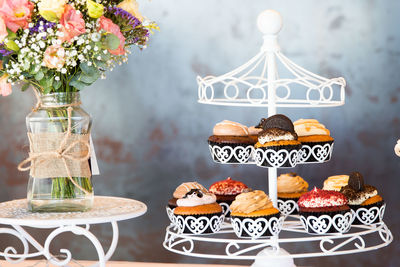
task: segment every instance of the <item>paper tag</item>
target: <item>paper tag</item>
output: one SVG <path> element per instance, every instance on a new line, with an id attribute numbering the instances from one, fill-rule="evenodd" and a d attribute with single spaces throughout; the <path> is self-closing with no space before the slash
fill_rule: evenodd
<path id="1" fill-rule="evenodd" d="M 95 151 L 92 139 L 92 137 L 90 134 L 90 149 L 91 153 L 90 158 L 90 163 L 92 176 L 95 175 L 100 175 L 100 173 L 97 160 Z"/>

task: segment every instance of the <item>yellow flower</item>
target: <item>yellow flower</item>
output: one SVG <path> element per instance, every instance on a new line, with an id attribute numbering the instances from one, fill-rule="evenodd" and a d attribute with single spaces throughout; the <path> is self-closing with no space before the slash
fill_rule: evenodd
<path id="1" fill-rule="evenodd" d="M 121 8 L 126 11 L 130 13 L 142 22 L 143 21 L 143 17 L 139 12 L 139 6 L 136 0 L 124 0 L 124 1 L 120 3 L 117 7 Z"/>
<path id="2" fill-rule="evenodd" d="M 87 0 L 86 4 L 88 9 L 88 13 L 91 18 L 100 18 L 103 14 L 104 10 L 104 6 L 102 4 L 96 3 L 97 2 L 91 0 Z"/>
<path id="3" fill-rule="evenodd" d="M 64 10 L 67 0 L 41 0 L 38 4 L 39 14 L 44 18 L 49 21 L 54 22 L 58 22 L 64 12 Z"/>

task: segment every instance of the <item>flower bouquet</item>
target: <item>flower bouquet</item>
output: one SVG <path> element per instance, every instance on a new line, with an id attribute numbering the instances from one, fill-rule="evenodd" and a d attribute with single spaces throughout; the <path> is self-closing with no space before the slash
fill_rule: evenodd
<path id="1" fill-rule="evenodd" d="M 113 69 L 116 64 L 120 64 L 127 61 L 130 47 L 145 48 L 151 33 L 159 27 L 141 16 L 138 10 L 138 3 L 134 0 L 0 0 L 0 94 L 6 96 L 12 93 L 12 85 L 20 84 L 23 91 L 33 86 L 38 102 L 36 106 L 26 119 L 30 146 L 29 157 L 18 166 L 21 171 L 30 170 L 30 179 L 28 187 L 28 198 L 29 208 L 34 211 L 67 211 L 86 210 L 90 208 L 93 200 L 93 190 L 91 181 L 90 150 L 89 138 L 91 126 L 91 118 L 80 106 L 79 92 L 99 79 L 105 77 L 105 71 Z"/>

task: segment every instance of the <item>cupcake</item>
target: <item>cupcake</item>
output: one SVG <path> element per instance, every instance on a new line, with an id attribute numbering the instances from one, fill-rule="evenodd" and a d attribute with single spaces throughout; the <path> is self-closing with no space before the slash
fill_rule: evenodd
<path id="1" fill-rule="evenodd" d="M 300 219 L 305 229 L 310 233 L 322 234 L 339 232 L 340 233 L 346 233 L 350 228 L 353 220 L 353 216 L 348 205 L 348 201 L 344 194 L 336 191 L 316 189 L 315 187 L 312 191 L 302 195 L 298 201 Z"/>
<path id="2" fill-rule="evenodd" d="M 177 207 L 174 209 L 175 223 L 180 233 L 191 233 L 195 234 L 214 233 L 220 230 L 224 218 L 221 206 L 216 201 L 216 196 L 212 194 L 199 189 L 193 189 L 186 193 L 184 197 L 177 200 Z"/>
<path id="3" fill-rule="evenodd" d="M 253 142 L 249 136 L 249 132 L 247 127 L 239 123 L 226 120 L 214 125 L 213 135 L 209 137 L 208 141 L 210 148 L 211 153 L 213 157 L 214 161 L 221 163 L 246 163 L 250 158 L 252 154 L 253 150 Z"/>
<path id="4" fill-rule="evenodd" d="M 263 130 L 258 135 L 258 141 L 255 145 L 256 150 L 255 155 L 256 165 L 268 167 L 294 167 L 297 163 L 298 157 L 298 153 L 301 147 L 301 143 L 297 140 L 298 138 L 294 130 L 294 126 L 291 120 L 287 117 L 281 114 L 280 114 L 269 117 L 268 119 L 262 119 L 260 123 L 257 127 L 261 127 Z"/>
<path id="5" fill-rule="evenodd" d="M 229 176 L 226 180 L 219 181 L 211 185 L 209 189 L 209 192 L 214 194 L 215 196 L 216 194 L 216 200 L 222 207 L 224 211 L 225 217 L 229 216 L 230 212 L 229 207 L 233 201 L 234 201 L 236 196 L 244 192 L 245 191 L 250 190 L 245 184 L 239 181 L 232 180 Z"/>
<path id="6" fill-rule="evenodd" d="M 354 172 L 349 175 L 348 185 L 341 188 L 340 192 L 344 194 L 348 199 L 349 206 L 355 213 L 355 218 L 353 224 L 364 224 L 368 225 L 380 222 L 382 219 L 385 207 L 384 199 L 378 194 L 377 189 L 373 186 L 364 184 L 364 180 L 362 175 L 358 172 Z"/>
<path id="7" fill-rule="evenodd" d="M 349 176 L 347 175 L 334 175 L 336 176 L 331 176 L 326 179 L 323 184 L 323 190 L 327 190 L 340 191 L 342 187 L 347 185 L 348 184 Z"/>
<path id="8" fill-rule="evenodd" d="M 257 238 L 265 236 L 277 235 L 281 231 L 283 219 L 280 219 L 280 213 L 278 209 L 274 208 L 272 202 L 264 192 L 259 190 L 239 194 L 230 206 L 231 212 L 231 222 L 235 232 L 238 237 L 246 237 Z"/>
<path id="9" fill-rule="evenodd" d="M 206 193 L 207 193 L 207 189 L 200 184 L 196 182 L 186 182 L 188 183 L 183 183 L 177 187 L 173 194 L 173 198 L 170 199 L 166 208 L 167 214 L 169 218 L 172 223 L 175 223 L 175 218 L 173 214 L 174 209 L 177 207 L 177 200 L 182 198 L 189 192 L 193 189 L 198 189 Z"/>
<path id="10" fill-rule="evenodd" d="M 293 173 L 281 174 L 277 179 L 278 206 L 281 213 L 285 215 L 294 214 L 298 214 L 298 209 L 297 202 L 302 195 L 308 191 L 308 184 L 303 178 L 292 172 Z"/>
<path id="11" fill-rule="evenodd" d="M 330 136 L 330 132 L 325 126 L 314 119 L 301 119 L 294 122 L 294 127 L 297 134 L 298 138 L 302 145 L 301 154 L 299 160 L 301 163 L 324 162 L 329 161 L 331 157 L 333 147 L 334 139 Z"/>

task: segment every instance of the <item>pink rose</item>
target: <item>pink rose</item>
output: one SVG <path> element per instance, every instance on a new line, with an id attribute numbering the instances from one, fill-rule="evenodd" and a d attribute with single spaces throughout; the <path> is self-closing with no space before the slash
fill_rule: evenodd
<path id="1" fill-rule="evenodd" d="M 68 5 L 66 5 L 64 12 L 61 17 L 60 19 L 60 23 L 62 26 L 61 30 L 64 34 L 64 36 L 59 39 L 63 42 L 66 41 L 70 42 L 72 38 L 73 38 L 82 34 L 85 33 L 85 22 L 81 13 L 77 14 L 77 12 L 72 6 Z"/>
<path id="2" fill-rule="evenodd" d="M 116 55 L 121 55 L 125 54 L 124 45 L 125 47 L 125 38 L 121 32 L 119 26 L 115 24 L 109 19 L 103 16 L 99 18 L 99 23 L 100 27 L 99 28 L 109 33 L 111 33 L 115 35 L 119 38 L 120 42 L 120 44 L 118 48 L 114 50 L 109 50 L 110 53 Z"/>
<path id="3" fill-rule="evenodd" d="M 1 77 L 0 78 L 0 95 L 5 96 L 7 96 L 11 94 L 12 93 L 12 89 L 11 84 L 7 82 L 8 76 L 9 75 L 5 74 Z"/>
<path id="4" fill-rule="evenodd" d="M 59 69 L 63 67 L 65 63 L 65 51 L 63 47 L 59 45 L 54 45 L 47 47 L 47 48 L 44 55 L 43 61 L 45 64 L 45 66 L 51 69 Z"/>
<path id="5" fill-rule="evenodd" d="M 32 13 L 34 8 L 34 4 L 27 0 L 0 0 L 0 14 L 4 20 L 6 25 L 11 31 L 15 32 L 21 28 L 25 29 L 28 28 L 28 24 L 31 18 Z"/>

